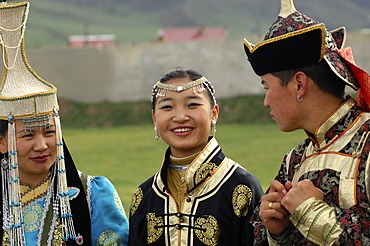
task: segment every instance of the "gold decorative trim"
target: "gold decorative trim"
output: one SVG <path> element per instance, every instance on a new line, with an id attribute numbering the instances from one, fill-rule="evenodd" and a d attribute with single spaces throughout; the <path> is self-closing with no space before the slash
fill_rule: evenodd
<path id="1" fill-rule="evenodd" d="M 325 140 L 325 133 L 334 125 L 345 115 L 347 114 L 350 109 L 354 106 L 355 102 L 354 98 L 349 98 L 348 100 L 344 102 L 334 111 L 332 115 L 331 115 L 326 119 L 324 121 L 320 126 L 316 129 L 315 134 L 316 139 L 320 146 L 317 147 L 322 148 L 326 145 Z"/>
<path id="2" fill-rule="evenodd" d="M 321 61 L 325 53 L 325 36 L 326 38 L 325 32 L 326 34 L 325 24 L 321 23 L 316 25 L 299 30 L 292 32 L 279 36 L 265 40 L 262 42 L 256 45 L 252 45 L 250 42 L 245 39 L 244 40 L 244 44 L 248 49 L 250 53 L 252 53 L 261 47 L 269 44 L 275 42 L 285 39 L 300 35 L 306 33 L 317 30 L 321 30 L 322 36 L 322 45 L 320 53 L 320 61 Z"/>
<path id="3" fill-rule="evenodd" d="M 101 246 L 118 245 L 122 245 L 123 243 L 123 241 L 119 234 L 111 230 L 106 230 L 100 234 L 97 240 L 97 246 Z"/>
<path id="4" fill-rule="evenodd" d="M 134 192 L 131 199 L 131 203 L 130 214 L 131 216 L 134 215 L 134 214 L 139 206 L 143 198 L 143 192 L 141 188 L 139 186 Z"/>
<path id="5" fill-rule="evenodd" d="M 235 215 L 239 217 L 244 217 L 248 214 L 249 208 L 252 198 L 253 195 L 251 190 L 248 186 L 241 184 L 234 189 L 232 197 L 232 203 Z"/>
<path id="6" fill-rule="evenodd" d="M 335 208 L 331 207 L 324 202 L 314 197 L 311 197 L 299 205 L 295 210 L 291 216 L 290 220 L 300 232 L 304 237 L 316 244 L 321 245 L 332 245 L 337 239 L 343 230 L 340 225 L 340 223 L 337 219 Z"/>
<path id="7" fill-rule="evenodd" d="M 196 185 L 205 180 L 207 177 L 212 175 L 217 167 L 216 163 L 208 162 L 203 164 L 198 168 L 198 169 L 195 174 L 195 185 Z"/>
<path id="8" fill-rule="evenodd" d="M 159 80 L 154 86 L 160 89 L 173 91 L 178 92 L 180 92 L 196 86 L 198 86 L 204 83 L 207 80 L 204 76 L 194 81 L 192 81 L 188 83 L 181 86 L 169 84 L 161 83 Z"/>
<path id="9" fill-rule="evenodd" d="M 220 227 L 215 217 L 214 217 L 210 215 L 206 215 L 205 217 L 201 217 L 196 219 L 195 223 L 195 227 L 199 229 L 194 229 L 196 237 L 204 244 L 210 246 L 216 245 L 218 244 L 218 240 L 221 234 Z"/>
<path id="10" fill-rule="evenodd" d="M 30 202 L 36 199 L 41 197 L 46 194 L 50 184 L 51 183 L 49 174 L 40 184 L 32 189 L 27 185 L 21 183 L 20 185 L 20 189 L 22 200 L 22 206 L 25 206 Z"/>
<path id="11" fill-rule="evenodd" d="M 147 223 L 147 243 L 150 244 L 155 242 L 159 239 L 163 232 L 164 225 L 163 218 L 161 217 L 157 217 L 156 218 L 155 213 L 149 213 L 146 215 Z"/>

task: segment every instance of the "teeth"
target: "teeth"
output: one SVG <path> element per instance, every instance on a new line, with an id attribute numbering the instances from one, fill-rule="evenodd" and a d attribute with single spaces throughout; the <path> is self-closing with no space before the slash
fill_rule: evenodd
<path id="1" fill-rule="evenodd" d="M 186 132 L 191 130 L 191 128 L 177 128 L 179 129 L 175 129 L 172 131 L 178 133 L 182 132 Z"/>

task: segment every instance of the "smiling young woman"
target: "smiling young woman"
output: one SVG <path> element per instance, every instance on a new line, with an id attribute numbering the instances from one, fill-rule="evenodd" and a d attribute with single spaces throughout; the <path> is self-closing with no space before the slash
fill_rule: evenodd
<path id="1" fill-rule="evenodd" d="M 194 70 L 187 70 L 179 69 L 165 74 L 154 86 L 152 93 L 152 116 L 156 134 L 156 139 L 160 138 L 169 145 L 161 169 L 152 177 L 140 185 L 133 195 L 130 213 L 130 222 L 129 245 L 163 245 L 167 244 L 174 245 L 250 245 L 253 241 L 253 230 L 249 220 L 250 216 L 262 193 L 259 181 L 250 173 L 238 164 L 224 155 L 214 135 L 210 137 L 210 131 L 214 134 L 219 112 L 219 108 L 216 102 L 214 89 L 211 82 Z"/>

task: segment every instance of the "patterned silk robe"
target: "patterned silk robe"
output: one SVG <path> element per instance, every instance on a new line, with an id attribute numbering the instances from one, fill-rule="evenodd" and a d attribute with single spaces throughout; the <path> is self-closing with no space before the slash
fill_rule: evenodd
<path id="1" fill-rule="evenodd" d="M 253 245 L 253 228 L 249 221 L 251 215 L 263 192 L 259 182 L 254 176 L 232 160 L 224 156 L 215 138 L 211 138 L 207 145 L 191 163 L 185 174 L 187 190 L 183 196 L 183 206 L 179 207 L 167 187 L 167 173 L 170 151 L 167 150 L 161 170 L 139 187 L 133 194 L 130 212 L 130 222 L 129 245 L 234 245 Z"/>
<path id="2" fill-rule="evenodd" d="M 299 181 L 305 179 L 311 180 L 313 184 L 324 192 L 324 201 L 312 198 L 307 200 L 298 206 L 290 218 L 292 225 L 285 237 L 281 237 L 278 241 L 274 240 L 269 236 L 258 215 L 259 210 L 258 206 L 252 219 L 253 223 L 256 228 L 255 232 L 256 236 L 255 245 L 283 245 L 370 245 L 369 179 L 370 123 L 370 113 L 365 113 L 357 106 L 355 101 L 349 97 L 330 117 L 317 128 L 314 135 L 308 134 L 308 138 L 296 147 L 285 156 L 279 172 L 275 179 L 283 183 L 289 179 L 294 184 Z"/>

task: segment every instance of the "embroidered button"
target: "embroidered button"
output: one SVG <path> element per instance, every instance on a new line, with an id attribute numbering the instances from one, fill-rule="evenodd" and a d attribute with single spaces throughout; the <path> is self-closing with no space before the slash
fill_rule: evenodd
<path id="1" fill-rule="evenodd" d="M 189 196 L 186 198 L 186 202 L 191 202 L 191 198 Z"/>

